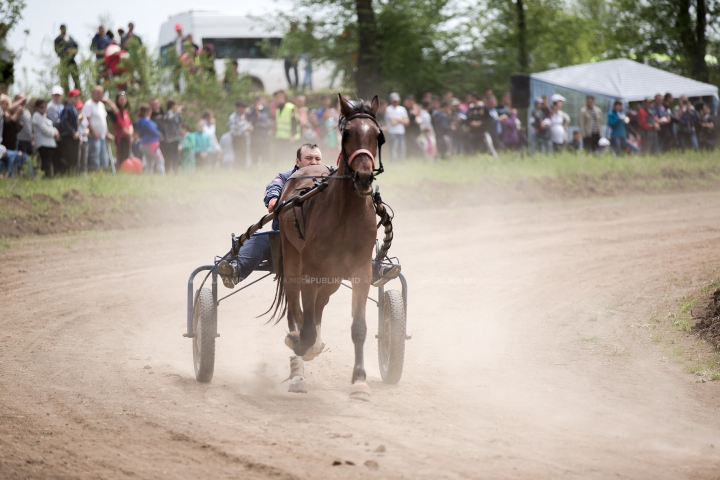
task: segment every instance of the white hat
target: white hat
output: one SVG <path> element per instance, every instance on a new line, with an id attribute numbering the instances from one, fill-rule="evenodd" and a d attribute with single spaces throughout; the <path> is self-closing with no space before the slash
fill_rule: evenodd
<path id="1" fill-rule="evenodd" d="M 598 144 L 601 147 L 606 147 L 610 146 L 610 142 L 606 137 L 605 139 L 604 137 L 599 139 Z"/>
<path id="2" fill-rule="evenodd" d="M 51 90 L 51 95 L 63 95 L 64 92 L 62 87 L 58 85 L 54 86 L 53 86 Z"/>
<path id="3" fill-rule="evenodd" d="M 389 100 L 390 102 L 395 101 L 400 101 L 401 98 L 400 97 L 399 93 L 395 92 L 394 92 L 389 95 Z"/>
<path id="4" fill-rule="evenodd" d="M 553 94 L 551 97 L 551 103 L 555 103 L 559 101 L 561 101 L 565 102 L 567 100 L 562 95 L 558 94 Z"/>

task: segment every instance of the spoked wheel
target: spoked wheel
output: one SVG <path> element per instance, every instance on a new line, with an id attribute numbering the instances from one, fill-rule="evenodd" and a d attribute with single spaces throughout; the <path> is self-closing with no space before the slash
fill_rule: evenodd
<path id="1" fill-rule="evenodd" d="M 213 379 L 215 356 L 215 342 L 217 334 L 217 310 L 211 290 L 207 288 L 203 288 L 197 292 L 194 310 L 193 321 L 193 355 L 195 374 L 198 382 L 208 383 Z"/>
<path id="2" fill-rule="evenodd" d="M 389 290 L 384 292 L 383 309 L 383 315 L 379 322 L 378 335 L 378 354 L 380 371 L 383 382 L 390 384 L 395 384 L 399 382 L 403 370 L 406 335 L 406 326 L 405 311 L 401 292 L 397 290 Z"/>

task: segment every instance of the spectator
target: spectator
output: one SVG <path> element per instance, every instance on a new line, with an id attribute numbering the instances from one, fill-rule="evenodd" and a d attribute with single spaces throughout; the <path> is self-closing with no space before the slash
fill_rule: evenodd
<path id="1" fill-rule="evenodd" d="M 408 115 L 408 123 L 405 130 L 406 153 L 411 157 L 421 157 L 423 154 L 417 141 L 417 139 L 420 134 L 420 126 L 417 119 L 420 114 L 420 108 L 415 101 L 414 96 L 410 95 L 404 99 L 404 106 Z"/>
<path id="2" fill-rule="evenodd" d="M 464 153 L 466 132 L 464 131 L 463 126 L 467 118 L 465 114 L 459 110 L 460 102 L 458 98 L 454 98 L 450 101 L 452 116 L 451 117 L 452 121 L 456 128 L 453 131 L 453 154 L 457 155 L 461 155 Z"/>
<path id="3" fill-rule="evenodd" d="M 334 153 L 338 151 L 338 137 L 337 132 L 338 120 L 333 114 L 332 109 L 324 109 L 323 122 L 320 130 L 321 136 L 321 143 L 323 146 L 323 150 L 329 153 L 331 157 Z"/>
<path id="4" fill-rule="evenodd" d="M 150 100 L 149 105 L 151 110 L 151 114 L 150 118 L 155 124 L 161 133 L 160 144 L 160 150 L 164 152 L 165 151 L 169 150 L 169 146 L 165 142 L 165 137 L 164 133 L 165 125 L 165 111 L 162 109 L 160 100 L 155 97 Z"/>
<path id="5" fill-rule="evenodd" d="M 677 113 L 679 120 L 678 133 L 677 135 L 680 146 L 683 152 L 690 146 L 697 152 L 699 149 L 696 128 L 700 121 L 700 116 L 684 94 L 680 98 L 680 104 Z"/>
<path id="6" fill-rule="evenodd" d="M 115 45 L 119 46 L 117 41 L 116 41 L 114 33 L 110 30 L 109 29 L 106 33 L 106 37 L 108 38 L 109 42 L 108 46 L 111 45 Z M 106 56 L 107 54 L 107 46 L 106 48 Z"/>
<path id="7" fill-rule="evenodd" d="M 568 149 L 573 152 L 579 152 L 583 150 L 584 139 L 583 138 L 580 130 L 574 130 L 572 138 L 568 145 Z"/>
<path id="8" fill-rule="evenodd" d="M 535 98 L 535 107 L 532 112 L 530 122 L 534 130 L 534 151 L 543 154 L 551 153 L 552 145 L 548 124 L 545 120 L 549 118 L 550 114 L 549 110 L 547 107 L 547 97 L 545 96 Z"/>
<path id="9" fill-rule="evenodd" d="M 416 140 L 418 145 L 420 149 L 423 153 L 425 159 L 432 161 L 435 161 L 437 155 L 436 140 L 435 134 L 430 126 L 424 126 L 421 133 Z"/>
<path id="10" fill-rule="evenodd" d="M 392 160 L 405 159 L 406 155 L 405 130 L 406 126 L 410 124 L 407 110 L 403 106 L 399 105 L 400 101 L 400 95 L 394 91 L 389 97 L 389 105 L 385 112 L 385 120 L 387 123 L 387 129 L 389 140 L 390 151 Z"/>
<path id="11" fill-rule="evenodd" d="M 623 152 L 629 149 L 635 153 L 639 153 L 639 149 L 634 145 L 628 141 L 626 129 L 626 125 L 630 122 L 630 118 L 623 113 L 623 104 L 621 100 L 614 100 L 613 108 L 608 114 L 608 126 L 611 130 L 611 145 L 617 155 L 621 156 Z"/>
<path id="12" fill-rule="evenodd" d="M 248 120 L 246 116 L 247 105 L 241 101 L 236 101 L 236 111 L 231 114 L 227 123 L 228 131 L 231 133 L 235 160 L 246 164 L 248 163 L 250 134 L 253 130 L 253 126 Z"/>
<path id="13" fill-rule="evenodd" d="M 114 141 L 114 137 L 109 133 L 107 125 L 107 112 L 105 106 L 104 91 L 102 86 L 97 86 L 92 89 L 91 99 L 84 103 L 83 112 L 88 121 L 88 126 L 90 133 L 88 140 L 88 170 L 93 171 L 99 169 L 106 169 L 109 165 L 106 140 Z"/>
<path id="14" fill-rule="evenodd" d="M 586 95 L 586 104 L 580 109 L 579 118 L 579 127 L 582 138 L 582 145 L 587 153 L 594 153 L 598 146 L 598 142 L 601 136 L 600 129 L 602 114 L 600 108 L 595 105 L 595 98 L 591 95 Z"/>
<path id="15" fill-rule="evenodd" d="M 426 99 L 422 100 L 422 107 L 419 112 L 416 118 L 416 122 L 422 133 L 427 127 L 429 129 L 433 137 L 435 137 L 435 133 L 432 124 L 432 119 L 430 111 L 431 101 Z"/>
<path id="16" fill-rule="evenodd" d="M 696 107 L 696 109 L 700 115 L 699 129 L 698 136 L 698 141 L 700 149 L 708 151 L 715 151 L 717 134 L 716 125 L 716 119 L 712 114 L 709 105 L 700 102 Z"/>
<path id="17" fill-rule="evenodd" d="M 216 120 L 212 111 L 213 110 L 205 110 L 201 117 L 204 123 L 203 131 L 207 134 L 211 141 L 212 148 L 212 152 L 219 153 L 221 149 L 217 138 L 216 131 Z"/>
<path id="18" fill-rule="evenodd" d="M 19 101 L 23 107 L 23 113 L 19 121 L 22 126 L 22 130 L 17 135 L 18 144 L 17 149 L 27 155 L 32 155 L 33 151 L 33 141 L 32 118 L 31 114 L 27 107 L 27 100 L 24 94 L 20 93 L 14 97 L 15 102 Z"/>
<path id="19" fill-rule="evenodd" d="M 174 45 L 176 53 L 179 58 L 184 52 L 184 45 L 183 47 L 184 42 L 182 30 L 182 25 L 178 23 L 175 25 L 176 37 L 171 43 Z"/>
<path id="20" fill-rule="evenodd" d="M 675 123 L 677 123 L 677 119 L 675 119 L 672 111 L 673 95 L 670 93 L 666 93 L 662 99 L 662 109 L 656 108 L 657 123 L 660 127 L 659 134 L 659 141 L 662 152 L 668 152 L 677 147 L 676 146 Z M 659 95 L 658 93 L 655 100 L 656 106 Z"/>
<path id="21" fill-rule="evenodd" d="M 286 96 L 284 91 L 281 90 L 274 93 L 275 115 L 275 153 L 277 158 L 287 158 L 296 152 L 295 144 L 300 137 L 299 132 L 299 126 L 297 116 L 297 111 L 295 105 L 291 102 L 286 101 Z M 238 158 L 237 153 L 236 149 L 236 158 Z"/>
<path id="22" fill-rule="evenodd" d="M 187 125 L 182 123 L 181 128 L 181 132 L 183 137 L 179 145 L 181 168 L 186 171 L 190 170 L 194 171 L 196 167 L 195 154 L 193 147 L 193 141 Z"/>
<path id="23" fill-rule="evenodd" d="M 102 25 L 98 27 L 98 30 L 91 42 L 91 49 L 95 56 L 97 61 L 100 61 L 101 65 L 104 59 L 105 55 L 105 50 L 110 43 L 110 38 L 106 34 L 104 27 Z"/>
<path id="24" fill-rule="evenodd" d="M 127 50 L 128 42 L 132 40 L 137 42 L 138 46 L 142 46 L 143 45 L 142 41 L 140 37 L 134 34 L 134 22 L 130 22 L 128 25 L 128 32 L 120 37 L 120 45 L 122 49 Z M 120 32 L 120 30 L 117 31 Z"/>
<path id="25" fill-rule="evenodd" d="M 441 159 L 447 158 L 447 156 L 452 155 L 453 149 L 452 143 L 454 131 L 457 127 L 452 120 L 452 107 L 447 101 L 443 101 L 440 106 L 440 109 L 434 112 L 435 118 L 434 127 L 438 144 L 438 152 Z"/>
<path id="26" fill-rule="evenodd" d="M 566 132 L 570 119 L 568 115 L 562 110 L 565 100 L 563 96 L 555 93 L 551 98 L 552 103 L 550 119 L 550 134 L 554 152 L 558 152 L 562 151 L 567 140 L 567 136 Z"/>
<path id="27" fill-rule="evenodd" d="M 324 110 L 329 109 L 333 111 L 333 115 L 337 120 L 339 116 L 336 110 L 332 108 L 331 103 L 331 99 L 329 95 L 321 95 L 321 106 L 316 112 L 317 125 L 322 125 L 324 118 Z"/>
<path id="28" fill-rule="evenodd" d="M 177 172 L 181 166 L 180 158 L 179 145 L 183 137 L 181 129 L 182 123 L 182 116 L 183 106 L 179 106 L 175 100 L 171 99 L 166 102 L 166 112 L 163 118 L 163 141 L 161 144 L 161 150 L 165 160 L 166 171 Z"/>
<path id="29" fill-rule="evenodd" d="M 145 172 L 150 174 L 157 173 L 161 175 L 165 175 L 164 159 L 160 147 L 160 141 L 161 133 L 157 125 L 151 118 L 151 109 L 149 105 L 141 105 L 138 110 L 138 119 L 136 123 L 136 129 L 139 136 L 140 144 L 140 151 L 142 154 L 145 166 Z"/>
<path id="30" fill-rule="evenodd" d="M 47 107 L 47 117 L 52 121 L 55 128 L 59 128 L 60 116 L 64 107 L 62 102 L 64 90 L 58 85 L 52 87 L 51 92 L 51 100 Z"/>
<path id="31" fill-rule="evenodd" d="M 54 176 L 53 163 L 53 157 L 54 151 L 57 145 L 56 140 L 59 136 L 58 130 L 54 127 L 53 122 L 46 116 L 47 108 L 47 101 L 40 99 L 35 102 L 35 112 L 32 118 L 34 137 L 34 147 L 40 158 L 40 164 L 45 176 L 50 177 Z"/>
<path id="32" fill-rule="evenodd" d="M 14 83 L 14 62 L 15 56 L 13 48 L 7 39 L 8 27 L 6 23 L 0 23 L 0 88 L 4 93 L 8 93 L 8 87 Z"/>
<path id="33" fill-rule="evenodd" d="M 219 141 L 221 149 L 222 154 L 222 158 L 221 162 L 224 167 L 231 168 L 234 166 L 235 156 L 233 147 L 232 134 L 228 131 L 222 135 Z"/>
<path id="34" fill-rule="evenodd" d="M 125 92 L 120 92 L 116 97 L 115 103 L 108 101 L 107 106 L 111 109 L 108 113 L 112 122 L 114 131 L 117 154 L 118 169 L 123 162 L 131 157 L 131 149 L 134 130 L 133 124 L 129 113 L 130 109 L 129 101 Z"/>
<path id="35" fill-rule="evenodd" d="M 203 131 L 205 124 L 204 120 L 200 120 L 196 123 L 196 127 L 194 132 L 190 134 L 193 151 L 195 152 L 195 159 L 196 163 L 209 163 L 211 158 L 210 156 L 213 151 L 212 141 L 208 135 Z"/>
<path id="36" fill-rule="evenodd" d="M 76 90 L 80 88 L 79 73 L 75 58 L 78 51 L 78 44 L 71 36 L 67 35 L 66 26 L 61 24 L 60 29 L 60 35 L 54 39 L 54 45 L 55 51 L 59 58 L 61 63 L 60 72 L 60 82 L 63 89 L 69 91 L 69 78 L 71 77 L 73 81 L 73 86 Z"/>
<path id="37" fill-rule="evenodd" d="M 78 169 L 79 171 L 86 172 L 88 168 L 89 144 L 89 134 L 90 136 L 89 122 L 83 111 L 84 105 L 82 101 L 79 98 L 76 107 L 77 112 L 78 110 L 80 141 L 80 147 Z"/>
<path id="38" fill-rule="evenodd" d="M 302 47 L 303 40 L 301 32 L 298 32 L 298 22 L 290 22 L 290 31 L 285 34 L 280 47 L 280 52 L 283 58 L 285 73 L 288 84 L 288 88 L 292 88 L 297 89 L 298 85 L 298 56 Z M 294 82 L 291 78 L 290 73 L 291 69 L 294 73 Z"/>
<path id="39" fill-rule="evenodd" d="M 502 142 L 505 147 L 510 150 L 519 150 L 521 145 L 520 136 L 518 129 L 518 125 L 519 121 L 516 110 L 509 105 L 505 110 L 504 118 L 502 122 Z"/>
<path id="40" fill-rule="evenodd" d="M 251 132 L 250 144 L 251 150 L 251 163 L 259 164 L 263 161 L 269 161 L 268 149 L 272 124 L 268 110 L 264 105 L 264 99 L 260 96 L 255 97 L 253 105 L 246 115 L 247 120 L 249 121 L 253 128 Z"/>
<path id="41" fill-rule="evenodd" d="M 641 131 L 642 146 L 645 153 L 655 154 L 659 153 L 659 146 L 656 126 L 655 123 L 656 113 L 652 107 L 653 98 L 648 97 L 643 101 L 638 113 L 638 121 Z"/>
<path id="42" fill-rule="evenodd" d="M 233 85 L 237 83 L 240 77 L 240 73 L 238 72 L 239 64 L 237 60 L 232 60 L 231 64 L 232 68 L 226 69 L 223 79 L 223 87 L 226 92 L 231 93 Z"/>
<path id="43" fill-rule="evenodd" d="M 379 102 L 378 110 L 376 113 L 376 119 L 381 129 L 385 131 L 387 126 L 386 118 L 385 117 L 385 113 L 389 104 L 387 100 L 383 99 Z M 335 110 L 339 112 L 340 111 L 339 104 Z M 337 117 L 338 122 L 339 124 L 339 113 Z"/>
<path id="44" fill-rule="evenodd" d="M 477 93 L 474 92 L 469 95 L 470 101 L 466 115 L 466 122 L 468 133 L 468 153 L 473 154 L 487 151 L 485 143 L 485 135 L 492 124 L 492 120 L 484 104 Z"/>
<path id="45" fill-rule="evenodd" d="M 20 120 L 22 119 L 25 109 L 23 103 L 15 104 L 12 108 L 10 97 L 5 94 L 0 94 L 0 108 L 2 109 L 4 117 L 2 136 L 2 145 L 6 148 L 5 159 L 9 176 L 16 176 L 18 171 L 23 164 L 28 165 L 30 176 L 34 175 L 31 162 L 25 153 L 18 150 L 18 141 L 17 136 L 21 132 L 23 127 Z"/>
<path id="46" fill-rule="evenodd" d="M 80 128 L 78 114 L 75 106 L 79 100 L 80 94 L 80 90 L 74 89 L 68 92 L 68 100 L 63 107 L 60 117 L 59 131 L 60 135 L 55 156 L 54 168 L 56 173 L 66 173 L 75 170 L 78 164 L 80 139 L 79 128 Z"/>
<path id="47" fill-rule="evenodd" d="M 492 153 L 495 150 L 494 145 L 500 145 L 501 123 L 504 119 L 504 114 L 501 114 L 497 107 L 497 101 L 494 95 L 491 94 L 487 96 L 486 95 L 485 104 L 488 114 L 491 118 L 490 125 L 489 124 L 487 130 L 492 142 L 492 149 L 490 145 L 488 145 Z M 486 134 L 486 139 L 489 137 Z"/>

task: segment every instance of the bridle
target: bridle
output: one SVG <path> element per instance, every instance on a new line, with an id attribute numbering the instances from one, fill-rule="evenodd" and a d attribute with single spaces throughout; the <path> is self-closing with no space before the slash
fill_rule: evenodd
<path id="1" fill-rule="evenodd" d="M 374 116 L 368 113 L 358 112 L 351 113 L 346 117 L 342 117 L 340 122 L 339 129 L 342 135 L 341 148 L 337 161 L 338 167 L 342 158 L 347 169 L 354 176 L 355 172 L 352 168 L 352 163 L 355 158 L 362 154 L 368 155 L 371 159 L 372 163 L 372 172 L 373 180 L 378 175 L 384 172 L 381 153 L 382 146 L 385 142 L 384 134 L 379 124 Z M 375 169 L 375 156 L 368 149 L 359 149 L 355 151 L 349 156 L 345 153 L 346 126 L 348 122 L 357 118 L 370 119 L 377 126 L 380 132 L 377 138 L 377 150 L 379 167 Z"/>

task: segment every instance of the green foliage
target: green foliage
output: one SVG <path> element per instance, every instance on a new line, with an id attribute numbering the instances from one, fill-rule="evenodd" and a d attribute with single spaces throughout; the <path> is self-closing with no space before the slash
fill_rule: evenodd
<path id="1" fill-rule="evenodd" d="M 0 0 L 0 23 L 4 23 L 8 27 L 7 31 L 9 31 L 16 25 L 18 21 L 22 19 L 22 12 L 26 6 L 26 0 Z"/>

